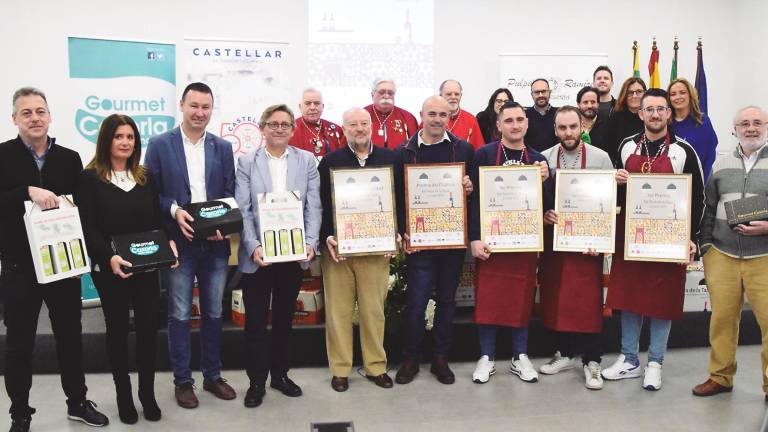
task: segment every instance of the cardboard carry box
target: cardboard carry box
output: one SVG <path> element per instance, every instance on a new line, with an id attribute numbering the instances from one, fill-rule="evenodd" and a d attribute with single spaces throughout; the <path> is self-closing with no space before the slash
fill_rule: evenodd
<path id="1" fill-rule="evenodd" d="M 233 324 L 243 329 L 245 325 L 245 307 L 242 294 L 242 289 L 232 291 L 231 318 Z"/>
<path id="2" fill-rule="evenodd" d="M 195 239 L 204 239 L 210 236 L 215 236 L 217 229 L 224 235 L 241 232 L 243 228 L 243 220 L 242 215 L 234 198 L 224 198 L 215 200 L 188 204 L 183 207 L 194 219 L 190 224 L 194 232 Z"/>
<path id="3" fill-rule="evenodd" d="M 311 290 L 301 289 L 296 302 L 296 310 L 294 314 L 293 325 L 314 325 L 324 323 L 324 299 L 322 290 L 318 289 L 309 289 Z"/>
<path id="4" fill-rule="evenodd" d="M 91 272 L 79 212 L 69 195 L 64 195 L 59 198 L 59 208 L 43 210 L 31 201 L 25 201 L 25 213 L 23 217 L 29 241 L 30 248 L 38 283 L 44 284 Z"/>
<path id="5" fill-rule="evenodd" d="M 117 235 L 112 237 L 112 246 L 113 252 L 132 264 L 132 267 L 123 267 L 123 272 L 128 273 L 133 273 L 146 272 L 171 267 L 176 261 L 168 239 L 164 231 L 160 230 L 154 230 L 140 233 Z"/>

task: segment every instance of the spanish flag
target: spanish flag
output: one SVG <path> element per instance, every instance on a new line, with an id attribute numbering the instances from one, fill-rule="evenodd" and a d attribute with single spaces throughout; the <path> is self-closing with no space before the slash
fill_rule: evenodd
<path id="1" fill-rule="evenodd" d="M 649 88 L 661 88 L 660 82 L 659 63 L 659 52 L 657 48 L 655 40 L 654 40 L 651 54 L 648 67 L 649 73 Z"/>
<path id="2" fill-rule="evenodd" d="M 640 78 L 640 70 L 638 52 L 638 48 L 637 41 L 634 41 L 632 51 L 633 49 L 633 77 L 638 78 Z"/>

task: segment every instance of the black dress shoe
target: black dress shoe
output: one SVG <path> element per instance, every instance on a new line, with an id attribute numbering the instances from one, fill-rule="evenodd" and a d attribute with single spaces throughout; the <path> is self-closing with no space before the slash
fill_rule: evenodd
<path id="1" fill-rule="evenodd" d="M 348 377 L 341 377 L 333 376 L 331 382 L 331 386 L 334 390 L 338 392 L 343 392 L 349 389 L 348 381 Z"/>
<path id="2" fill-rule="evenodd" d="M 285 377 L 273 378 L 270 383 L 270 387 L 271 387 L 280 391 L 286 396 L 291 397 L 298 397 L 302 395 L 302 391 L 300 387 L 294 383 L 291 379 L 286 376 Z"/>
<path id="3" fill-rule="evenodd" d="M 366 375 L 367 379 L 373 382 L 378 386 L 382 388 L 393 388 L 393 382 L 389 375 L 385 373 L 375 376 Z"/>
<path id="4" fill-rule="evenodd" d="M 453 384 L 455 381 L 455 376 L 449 367 L 446 356 L 442 355 L 436 355 L 431 365 L 430 372 L 435 375 L 438 381 L 443 384 Z"/>
<path id="5" fill-rule="evenodd" d="M 411 357 L 405 357 L 399 369 L 396 374 L 395 381 L 399 384 L 406 384 L 410 383 L 419 372 L 419 365 L 415 358 Z"/>
<path id="6" fill-rule="evenodd" d="M 250 408 L 257 407 L 261 405 L 265 394 L 265 387 L 262 385 L 251 385 L 248 389 L 244 399 L 244 406 Z"/>
<path id="7" fill-rule="evenodd" d="M 90 426 L 96 427 L 100 427 L 108 425 L 109 421 L 107 417 L 96 409 L 96 404 L 89 400 L 82 400 L 75 404 L 69 405 L 68 410 L 68 419 L 82 422 Z"/>
<path id="8" fill-rule="evenodd" d="M 16 419 L 12 419 L 12 423 L 9 432 L 27 432 L 30 430 L 31 416 L 26 418 Z"/>

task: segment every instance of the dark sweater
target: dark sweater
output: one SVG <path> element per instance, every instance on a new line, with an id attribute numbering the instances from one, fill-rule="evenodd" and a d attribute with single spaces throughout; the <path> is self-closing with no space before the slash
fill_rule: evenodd
<path id="1" fill-rule="evenodd" d="M 79 175 L 82 170 L 82 164 L 79 153 L 52 143 L 43 166 L 39 171 L 31 153 L 19 137 L 0 144 L 0 217 L 0 255 L 4 261 L 15 263 L 25 269 L 32 269 L 33 265 L 28 238 L 23 220 L 25 211 L 24 202 L 30 200 L 27 187 L 32 186 L 46 189 L 57 195 L 71 194 L 75 192 Z"/>
<path id="2" fill-rule="evenodd" d="M 535 150 L 539 153 L 557 144 L 559 141 L 555 134 L 554 127 L 555 114 L 558 108 L 550 106 L 544 115 L 540 114 L 534 107 L 530 107 L 525 110 L 526 115 L 528 119 L 528 129 L 525 138 L 526 147 Z"/>
<path id="3" fill-rule="evenodd" d="M 497 114 L 493 111 L 489 112 L 484 110 L 478 113 L 476 117 L 482 133 L 485 142 L 487 143 L 498 140 L 500 138 L 500 134 L 496 125 L 497 118 Z"/>
<path id="4" fill-rule="evenodd" d="M 628 137 L 634 135 L 643 131 L 644 125 L 638 114 L 627 110 L 615 112 L 610 116 L 605 134 L 604 147 L 601 148 L 608 153 L 615 166 L 618 166 L 619 158 L 618 150 L 621 143 Z"/>
<path id="5" fill-rule="evenodd" d="M 475 187 L 471 196 L 470 208 L 469 231 L 469 241 L 480 240 L 480 211 L 479 188 L 479 167 L 484 166 L 500 166 L 507 160 L 519 160 L 525 165 L 530 165 L 536 162 L 547 162 L 546 157 L 532 148 L 527 148 L 527 158 L 523 157 L 522 150 L 516 150 L 506 149 L 506 153 L 502 152 L 499 162 L 497 164 L 497 156 L 500 142 L 496 141 L 485 145 L 476 151 L 472 171 L 470 175 L 472 182 Z M 554 204 L 554 183 L 551 176 L 543 184 L 542 194 L 543 202 L 543 212 L 553 208 Z"/>
<path id="6" fill-rule="evenodd" d="M 609 149 L 607 144 L 607 140 L 606 136 L 608 128 L 608 118 L 602 118 L 598 116 L 595 123 L 593 125 L 588 134 L 589 136 L 589 144 L 590 144 L 602 150 L 611 155 L 611 151 Z"/>
<path id="7" fill-rule="evenodd" d="M 94 169 L 86 169 L 81 174 L 78 189 L 75 196 L 83 226 L 88 253 L 94 264 L 98 264 L 101 269 L 109 269 L 109 261 L 114 254 L 110 244 L 112 235 L 146 232 L 152 230 L 162 230 L 163 226 L 158 193 L 154 184 L 148 174 L 147 182 L 143 185 L 136 184 L 130 191 L 124 191 L 113 184 L 104 182 L 98 178 Z"/>
<path id="8" fill-rule="evenodd" d="M 321 183 L 320 192 L 320 197 L 323 210 L 320 232 L 320 242 L 321 248 L 325 243 L 326 238 L 334 234 L 334 224 L 332 198 L 331 175 L 331 168 L 366 168 L 386 166 L 392 166 L 394 161 L 394 152 L 389 149 L 381 147 L 374 147 L 372 153 L 370 153 L 366 161 L 365 167 L 360 167 L 358 160 L 355 154 L 347 145 L 326 155 L 321 161 L 318 168 Z"/>
<path id="9" fill-rule="evenodd" d="M 406 229 L 405 209 L 406 205 L 405 192 L 405 183 L 404 164 L 453 163 L 465 163 L 465 174 L 469 175 L 472 171 L 474 151 L 470 144 L 449 133 L 449 140 L 434 144 L 418 146 L 418 132 L 404 145 L 395 150 L 394 170 L 397 214 L 398 220 L 398 231 L 403 235 Z"/>

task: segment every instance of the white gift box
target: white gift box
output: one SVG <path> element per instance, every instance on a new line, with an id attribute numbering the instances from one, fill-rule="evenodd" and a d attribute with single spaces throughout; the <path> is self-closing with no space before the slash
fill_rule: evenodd
<path id="1" fill-rule="evenodd" d="M 270 263 L 277 262 L 287 262 L 305 260 L 307 256 L 305 232 L 304 233 L 303 204 L 299 192 L 276 192 L 259 194 L 258 200 L 259 234 L 261 241 L 264 262 Z"/>
<path id="2" fill-rule="evenodd" d="M 59 208 L 43 210 L 31 201 L 25 201 L 25 213 L 23 217 L 29 241 L 31 253 L 38 282 L 44 284 L 84 274 L 90 272 L 90 264 L 86 248 L 79 212 L 70 195 L 59 196 Z"/>

